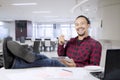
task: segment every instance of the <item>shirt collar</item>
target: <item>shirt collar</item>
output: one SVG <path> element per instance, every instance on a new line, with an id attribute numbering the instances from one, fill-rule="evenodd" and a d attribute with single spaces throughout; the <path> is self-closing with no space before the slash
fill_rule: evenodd
<path id="1" fill-rule="evenodd" d="M 83 39 L 83 40 L 88 39 L 91 37 L 89 36 L 88 36 Z M 74 38 L 76 39 L 74 40 L 78 40 L 78 36 Z"/>

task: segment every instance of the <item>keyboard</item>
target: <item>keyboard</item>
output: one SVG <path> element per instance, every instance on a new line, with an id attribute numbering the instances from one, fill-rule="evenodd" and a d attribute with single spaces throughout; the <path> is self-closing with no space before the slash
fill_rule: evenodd
<path id="1" fill-rule="evenodd" d="M 104 78 L 104 72 L 100 71 L 101 72 L 90 72 L 90 74 L 97 78 L 101 80 Z"/>

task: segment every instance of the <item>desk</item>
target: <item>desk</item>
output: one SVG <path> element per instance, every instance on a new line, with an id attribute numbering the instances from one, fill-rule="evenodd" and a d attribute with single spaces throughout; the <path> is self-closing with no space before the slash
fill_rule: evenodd
<path id="1" fill-rule="evenodd" d="M 31 41 L 27 41 L 24 43 L 18 42 L 20 41 L 14 41 L 16 42 L 20 44 L 20 45 L 24 45 L 33 46 L 33 43 L 35 42 Z"/>
<path id="2" fill-rule="evenodd" d="M 88 73 L 90 72 L 83 68 L 77 68 L 61 67 L 38 67 L 40 68 L 35 68 L 19 69 L 7 69 L 1 68 L 0 71 L 0 80 L 100 80 L 94 77 L 90 74 Z M 69 71 L 66 71 L 67 70 Z"/>

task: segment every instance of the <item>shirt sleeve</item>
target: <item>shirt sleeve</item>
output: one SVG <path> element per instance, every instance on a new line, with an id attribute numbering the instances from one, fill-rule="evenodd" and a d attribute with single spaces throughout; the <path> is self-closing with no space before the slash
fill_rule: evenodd
<path id="1" fill-rule="evenodd" d="M 58 56 L 65 56 L 65 50 L 64 45 L 59 45 L 58 43 L 58 49 L 57 50 Z"/>
<path id="2" fill-rule="evenodd" d="M 102 47 L 100 43 L 98 42 L 96 42 L 94 46 L 93 44 L 92 52 L 90 56 L 90 65 L 99 65 L 100 63 L 101 55 Z"/>

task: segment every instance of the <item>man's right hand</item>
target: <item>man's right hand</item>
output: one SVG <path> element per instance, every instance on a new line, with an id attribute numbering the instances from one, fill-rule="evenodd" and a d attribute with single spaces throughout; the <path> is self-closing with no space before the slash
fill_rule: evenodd
<path id="1" fill-rule="evenodd" d="M 60 45 L 63 45 L 65 42 L 64 35 L 60 35 L 62 36 L 59 36 L 58 40 Z"/>

